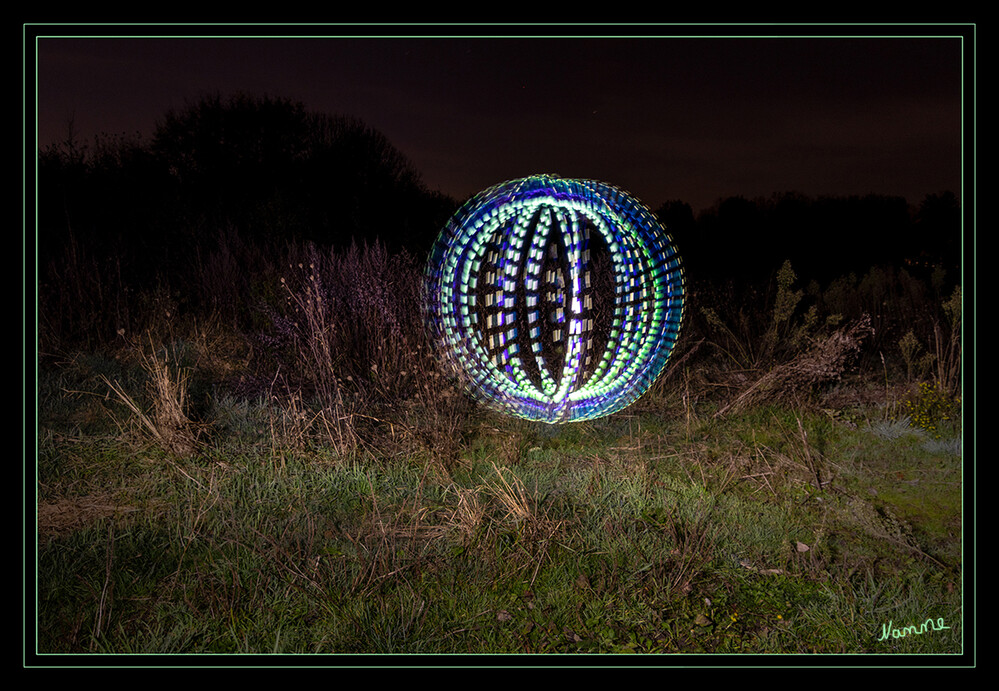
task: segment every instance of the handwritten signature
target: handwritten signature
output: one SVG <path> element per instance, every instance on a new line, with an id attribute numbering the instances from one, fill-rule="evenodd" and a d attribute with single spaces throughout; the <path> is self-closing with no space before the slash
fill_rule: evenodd
<path id="1" fill-rule="evenodd" d="M 941 617 L 935 620 L 929 618 L 922 622 L 919 626 L 911 625 L 900 628 L 893 626 L 893 621 L 883 624 L 881 636 L 878 640 L 881 641 L 891 638 L 903 638 L 910 635 L 921 635 L 931 630 L 936 631 L 951 628 L 944 624 L 944 619 Z"/>

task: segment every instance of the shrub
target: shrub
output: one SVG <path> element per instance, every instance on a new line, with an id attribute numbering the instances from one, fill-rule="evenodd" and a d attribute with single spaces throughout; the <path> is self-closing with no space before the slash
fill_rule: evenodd
<path id="1" fill-rule="evenodd" d="M 958 421 L 960 412 L 960 398 L 952 397 L 942 388 L 935 383 L 922 382 L 917 389 L 903 404 L 903 408 L 910 419 L 913 425 L 927 432 L 936 439 L 940 439 L 945 434 L 941 428 L 946 423 Z"/>
<path id="2" fill-rule="evenodd" d="M 726 355 L 739 368 L 748 370 L 765 369 L 789 360 L 810 346 L 819 334 L 830 327 L 835 327 L 841 320 L 841 315 L 830 314 L 822 321 L 816 304 L 804 306 L 805 291 L 795 288 L 798 278 L 789 261 L 785 261 L 776 275 L 770 288 L 771 294 L 760 300 L 753 291 L 742 291 L 739 296 L 719 294 L 708 299 L 709 304 L 700 307 L 715 348 Z"/>

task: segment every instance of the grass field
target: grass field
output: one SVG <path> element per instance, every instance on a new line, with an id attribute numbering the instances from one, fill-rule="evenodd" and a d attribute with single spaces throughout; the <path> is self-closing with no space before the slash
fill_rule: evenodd
<path id="1" fill-rule="evenodd" d="M 957 369 L 938 339 L 933 360 L 912 337 L 865 350 L 866 320 L 823 320 L 799 307 L 792 276 L 780 278 L 757 337 L 703 293 L 668 372 L 644 398 L 622 412 L 593 422 L 551 427 L 504 417 L 479 408 L 435 367 L 435 359 L 410 331 L 385 321 L 413 309 L 338 300 L 372 316 L 348 319 L 314 311 L 324 269 L 312 263 L 304 280 L 274 279 L 267 341 L 207 319 L 178 319 L 176 304 L 156 307 L 165 317 L 95 347 L 43 350 L 38 371 L 35 497 L 37 543 L 27 547 L 38 596 L 25 648 L 57 663 L 83 656 L 177 655 L 211 662 L 218 654 L 261 654 L 285 664 L 320 655 L 323 664 L 409 664 L 412 654 L 449 662 L 504 653 L 557 664 L 587 664 L 643 654 L 642 664 L 713 664 L 720 654 L 744 660 L 844 654 L 887 666 L 916 654 L 943 666 L 967 652 L 963 430 L 961 398 L 943 386 Z"/>
<path id="2" fill-rule="evenodd" d="M 683 391 L 664 386 L 624 413 L 590 423 L 552 428 L 473 411 L 463 416 L 448 458 L 422 442 L 419 412 L 372 420 L 349 451 L 279 430 L 295 425 L 285 402 L 219 400 L 206 412 L 212 427 L 188 456 L 172 454 L 143 428 L 130 407 L 99 386 L 85 394 L 86 384 L 130 376 L 117 361 L 94 358 L 69 364 L 42 379 L 43 416 L 38 448 L 38 651 L 45 653 L 446 653 L 773 653 L 954 654 L 962 651 L 962 457 L 957 428 L 935 436 L 871 402 L 833 411 L 762 405 L 717 418 L 714 404 L 684 401 Z M 947 628 L 883 640 L 885 627 L 919 626 L 929 618 Z M 297 410 L 301 427 L 316 412 Z"/>

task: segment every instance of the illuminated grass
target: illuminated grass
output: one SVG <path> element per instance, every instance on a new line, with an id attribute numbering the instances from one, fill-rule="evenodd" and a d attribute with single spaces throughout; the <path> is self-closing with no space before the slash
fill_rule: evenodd
<path id="1" fill-rule="evenodd" d="M 487 416 L 480 419 L 452 469 L 371 456 L 344 461 L 307 450 L 287 454 L 277 467 L 266 446 L 232 437 L 201 457 L 176 462 L 154 449 L 51 437 L 44 443 L 43 501 L 86 499 L 105 487 L 105 505 L 118 510 L 92 514 L 43 537 L 39 553 L 39 649 L 67 653 L 309 653 L 332 654 L 605 653 L 807 653 L 957 652 L 961 641 L 959 532 L 947 517 L 956 496 L 927 481 L 902 486 L 887 472 L 898 441 L 796 411 L 772 409 L 711 421 L 704 441 L 685 442 L 685 425 L 647 422 L 612 417 L 592 426 L 550 428 Z M 886 645 L 876 639 L 886 622 L 918 622 L 927 616 L 942 617 L 954 628 Z M 257 427 L 230 419 L 241 409 L 228 402 L 228 433 L 257 439 Z M 942 474 L 950 459 L 928 455 L 913 460 L 909 470 L 937 468 Z M 805 452 L 818 459 L 830 483 L 815 487 Z M 794 433 L 800 418 L 811 447 Z"/>

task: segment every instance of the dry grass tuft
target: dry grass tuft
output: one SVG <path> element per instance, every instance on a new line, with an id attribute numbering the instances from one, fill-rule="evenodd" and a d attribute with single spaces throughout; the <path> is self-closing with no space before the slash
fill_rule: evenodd
<path id="1" fill-rule="evenodd" d="M 457 498 L 454 507 L 450 510 L 446 523 L 452 532 L 456 532 L 467 543 L 473 540 L 483 524 L 486 517 L 486 508 L 482 500 L 480 491 L 476 489 L 462 488 L 455 488 Z"/>
<path id="2" fill-rule="evenodd" d="M 666 529 L 673 543 L 671 557 L 663 567 L 663 575 L 670 589 L 682 592 L 689 592 L 693 580 L 713 558 L 716 535 L 716 531 L 709 512 L 705 510 L 697 513 L 694 517 L 686 519 L 674 514 L 669 515 L 666 522 Z"/>
<path id="3" fill-rule="evenodd" d="M 270 434 L 276 457 L 285 449 L 300 451 L 307 449 L 312 442 L 321 442 L 338 457 L 346 457 L 355 452 L 361 443 L 357 427 L 356 416 L 348 406 L 339 390 L 334 391 L 332 398 L 324 401 L 318 410 L 308 405 L 300 392 L 289 389 L 283 397 L 273 393 L 270 397 Z"/>
<path id="4" fill-rule="evenodd" d="M 169 454 L 178 457 L 188 457 L 197 452 L 199 445 L 199 429 L 187 415 L 187 396 L 189 372 L 171 362 L 170 353 L 164 349 L 162 357 L 157 355 L 155 347 L 150 352 L 141 354 L 141 364 L 148 377 L 147 392 L 151 401 L 151 410 L 146 410 L 116 382 L 111 381 L 102 375 L 101 379 L 132 414 L 142 431 Z"/>
<path id="5" fill-rule="evenodd" d="M 493 467 L 496 473 L 496 481 L 486 482 L 486 489 L 492 496 L 496 498 L 503 509 L 507 520 L 511 520 L 516 524 L 525 524 L 535 522 L 535 517 L 522 482 L 513 474 L 509 473 L 512 479 L 508 480 L 503 471 L 493 463 Z"/>

